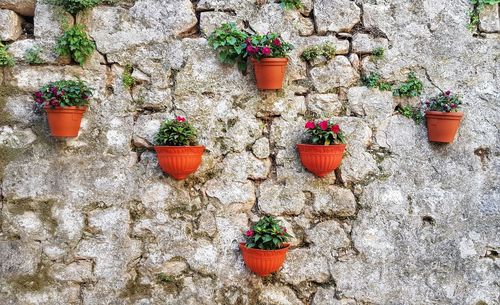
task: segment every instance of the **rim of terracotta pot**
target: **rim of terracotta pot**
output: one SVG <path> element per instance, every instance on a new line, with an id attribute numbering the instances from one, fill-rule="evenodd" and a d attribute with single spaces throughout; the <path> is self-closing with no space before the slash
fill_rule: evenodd
<path id="1" fill-rule="evenodd" d="M 425 114 L 427 115 L 434 116 L 438 116 L 455 117 L 463 117 L 464 115 L 464 113 L 462 112 L 449 112 L 431 111 L 426 111 Z"/>
<path id="2" fill-rule="evenodd" d="M 309 144 L 304 144 L 300 143 L 295 145 L 298 147 L 308 147 L 325 148 L 333 148 L 346 147 L 347 144 L 337 144 L 327 145 Z"/>
<path id="3" fill-rule="evenodd" d="M 89 107 L 85 105 L 83 106 L 56 106 L 54 107 L 46 105 L 44 108 L 46 110 L 85 110 Z"/>
<path id="4" fill-rule="evenodd" d="M 198 150 L 202 150 L 204 151 L 206 147 L 203 145 L 182 146 L 177 146 L 159 145 L 155 145 L 154 148 L 156 150 L 170 150 L 177 149 L 182 150 L 180 149 Z"/>
<path id="5" fill-rule="evenodd" d="M 252 63 L 256 63 L 256 62 L 260 63 L 264 62 L 265 63 L 282 63 L 286 62 L 287 63 L 289 61 L 288 58 L 284 57 L 285 58 L 262 58 L 259 60 L 258 60 L 254 58 L 250 58 L 250 61 L 251 59 Z"/>
<path id="6" fill-rule="evenodd" d="M 244 248 L 247 251 L 254 253 L 267 253 L 269 254 L 282 252 L 287 250 L 290 248 L 290 244 L 288 243 L 284 243 L 285 247 L 275 250 L 267 250 L 251 248 L 246 247 L 246 243 L 244 242 L 239 242 L 240 248 Z"/>

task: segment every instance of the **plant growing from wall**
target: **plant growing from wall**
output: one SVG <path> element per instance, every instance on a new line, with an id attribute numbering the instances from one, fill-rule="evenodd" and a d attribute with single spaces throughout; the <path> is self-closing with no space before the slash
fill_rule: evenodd
<path id="1" fill-rule="evenodd" d="M 413 107 L 409 105 L 404 105 L 406 106 L 399 106 L 398 108 L 398 112 L 402 115 L 410 119 L 413 119 L 416 123 L 420 123 L 422 122 L 424 117 L 423 116 L 421 112 L 418 108 Z"/>
<path id="2" fill-rule="evenodd" d="M 31 65 L 37 65 L 44 64 L 44 62 L 40 56 L 41 50 L 42 49 L 38 46 L 34 46 L 26 51 L 24 55 L 24 58 L 27 63 Z"/>
<path id="3" fill-rule="evenodd" d="M 480 22 L 479 16 L 480 14 L 484 9 L 486 5 L 492 5 L 499 4 L 500 0 L 470 0 L 472 7 L 468 14 L 470 19 L 469 23 L 466 27 L 471 31 L 472 31 L 477 28 Z"/>
<path id="4" fill-rule="evenodd" d="M 249 37 L 247 33 L 239 30 L 234 23 L 225 23 L 213 31 L 208 38 L 208 42 L 211 47 L 218 51 L 220 61 L 225 64 L 237 64 L 240 71 L 245 72 L 247 68 L 247 61 L 248 53 L 245 52 L 246 46 L 245 40 Z"/>
<path id="5" fill-rule="evenodd" d="M 85 30 L 85 26 L 81 24 L 75 24 L 75 25 L 66 29 L 62 35 L 58 40 L 55 50 L 59 56 L 71 56 L 71 58 L 82 66 L 95 50 L 95 44 L 88 36 Z"/>
<path id="6" fill-rule="evenodd" d="M 301 0 L 281 0 L 280 3 L 283 8 L 288 9 L 298 9 L 302 8 L 302 4 Z"/>
<path id="7" fill-rule="evenodd" d="M 380 75 L 377 73 L 372 73 L 368 75 L 364 75 L 362 78 L 362 84 L 370 88 L 377 88 L 382 91 L 389 91 L 392 89 L 392 85 L 390 83 L 382 81 Z"/>
<path id="8" fill-rule="evenodd" d="M 132 65 L 128 64 L 127 64 L 122 75 L 122 80 L 124 87 L 129 88 L 133 87 L 134 86 L 136 81 L 132 76 L 133 69 Z"/>
<path id="9" fill-rule="evenodd" d="M 14 59 L 13 59 L 12 55 L 8 52 L 8 46 L 3 45 L 0 41 L 0 68 L 5 67 L 11 67 L 15 65 Z"/>
<path id="10" fill-rule="evenodd" d="M 379 48 L 375 48 L 372 52 L 372 58 L 375 60 L 380 60 L 384 58 L 385 53 L 385 49 L 381 47 L 377 47 Z"/>
<path id="11" fill-rule="evenodd" d="M 46 1 L 46 3 L 60 7 L 70 14 L 74 15 L 81 11 L 83 11 L 94 7 L 98 5 L 103 1 L 101 0 L 44 0 Z"/>
<path id="12" fill-rule="evenodd" d="M 418 78 L 414 72 L 410 72 L 408 76 L 406 81 L 400 84 L 399 87 L 393 90 L 393 94 L 394 96 L 403 97 L 415 97 L 420 96 L 423 90 L 423 83 Z"/>
<path id="13" fill-rule="evenodd" d="M 336 53 L 336 49 L 334 45 L 329 42 L 326 42 L 326 43 L 318 45 L 310 46 L 304 50 L 304 51 L 300 56 L 303 61 L 311 61 L 321 56 L 325 57 L 328 60 L 332 59 L 335 55 Z"/>

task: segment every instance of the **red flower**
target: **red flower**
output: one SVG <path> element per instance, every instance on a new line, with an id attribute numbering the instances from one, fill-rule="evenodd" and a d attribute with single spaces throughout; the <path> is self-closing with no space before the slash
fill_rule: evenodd
<path id="1" fill-rule="evenodd" d="M 266 46 L 262 48 L 262 54 L 265 56 L 269 56 L 271 53 L 271 49 L 267 46 Z"/>
<path id="2" fill-rule="evenodd" d="M 250 44 L 248 44 L 246 48 L 247 53 L 252 54 L 258 53 L 257 52 L 257 48 L 254 47 Z"/>
<path id="3" fill-rule="evenodd" d="M 305 126 L 306 129 L 314 129 L 316 127 L 314 122 L 312 121 L 308 121 Z"/>
<path id="4" fill-rule="evenodd" d="M 331 129 L 335 134 L 338 134 L 340 131 L 340 126 L 337 124 L 336 124 L 332 126 Z"/>
<path id="5" fill-rule="evenodd" d="M 447 90 L 449 91 L 447 91 L 443 94 L 446 94 L 444 95 L 448 97 L 449 95 L 450 97 L 451 91 Z"/>
<path id="6" fill-rule="evenodd" d="M 455 104 L 451 104 L 451 108 L 453 109 L 457 108 L 457 105 Z"/>
<path id="7" fill-rule="evenodd" d="M 185 122 L 186 120 L 184 117 L 178 116 L 176 117 L 176 121 L 181 122 Z"/>
<path id="8" fill-rule="evenodd" d="M 254 235 L 254 231 L 253 230 L 250 230 L 246 231 L 245 235 L 248 237 L 252 237 Z"/>
<path id="9" fill-rule="evenodd" d="M 41 98 L 42 96 L 42 92 L 38 91 L 36 92 L 34 93 L 36 94 L 34 94 L 36 98 Z"/>
<path id="10" fill-rule="evenodd" d="M 277 38 L 273 40 L 273 45 L 277 47 L 280 47 L 281 45 L 281 43 L 280 39 Z"/>
<path id="11" fill-rule="evenodd" d="M 321 129 L 325 131 L 326 130 L 328 129 L 328 125 L 329 125 L 328 121 L 324 120 L 326 121 L 323 121 L 318 124 Z"/>

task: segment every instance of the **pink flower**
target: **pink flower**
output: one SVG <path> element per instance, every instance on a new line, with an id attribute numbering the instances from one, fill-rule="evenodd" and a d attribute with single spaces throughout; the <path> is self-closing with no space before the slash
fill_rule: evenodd
<path id="1" fill-rule="evenodd" d="M 326 130 L 328 129 L 328 125 L 329 125 L 328 121 L 324 120 L 326 121 L 323 121 L 318 124 L 321 129 L 325 131 Z"/>
<path id="2" fill-rule="evenodd" d="M 453 109 L 457 108 L 457 105 L 455 104 L 451 104 L 451 108 Z"/>
<path id="3" fill-rule="evenodd" d="M 178 122 L 185 122 L 186 120 L 184 117 L 178 116 L 176 118 L 177 123 Z"/>
<path id="4" fill-rule="evenodd" d="M 452 91 L 447 90 L 449 91 L 447 91 L 443 94 L 445 94 L 445 96 L 450 96 L 451 92 Z"/>
<path id="5" fill-rule="evenodd" d="M 82 99 L 87 100 L 89 97 L 86 95 L 82 95 Z"/>
<path id="6" fill-rule="evenodd" d="M 246 44 L 251 44 L 251 38 L 249 37 L 245 40 Z"/>
<path id="7" fill-rule="evenodd" d="M 254 47 L 250 44 L 248 44 L 246 48 L 247 53 L 251 54 L 255 54 L 256 52 L 256 48 Z"/>
<path id="8" fill-rule="evenodd" d="M 280 39 L 277 38 L 273 40 L 273 45 L 277 47 L 280 47 L 281 45 L 281 43 Z"/>
<path id="9" fill-rule="evenodd" d="M 38 91 L 36 92 L 34 93 L 36 94 L 34 94 L 36 98 L 41 98 L 42 96 L 42 92 Z"/>
<path id="10" fill-rule="evenodd" d="M 267 46 L 266 46 L 262 48 L 262 54 L 265 56 L 269 56 L 271 53 L 271 49 Z"/>
<path id="11" fill-rule="evenodd" d="M 338 134 L 340 131 L 340 126 L 337 124 L 336 124 L 331 127 L 331 131 L 332 131 L 336 134 Z"/>
<path id="12" fill-rule="evenodd" d="M 315 123 L 313 121 L 309 121 L 305 124 L 305 128 L 308 129 L 314 129 L 315 127 Z"/>
<path id="13" fill-rule="evenodd" d="M 250 230 L 246 231 L 245 235 L 248 237 L 252 237 L 254 235 L 254 231 L 253 230 Z"/>

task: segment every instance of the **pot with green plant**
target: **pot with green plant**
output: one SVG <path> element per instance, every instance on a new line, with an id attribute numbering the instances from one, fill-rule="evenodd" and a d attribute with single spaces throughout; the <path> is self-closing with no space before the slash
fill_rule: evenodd
<path id="1" fill-rule="evenodd" d="M 184 117 L 178 116 L 174 119 L 165 120 L 161 124 L 160 129 L 155 138 L 156 146 L 153 147 L 157 153 L 159 164 L 162 170 L 173 177 L 177 180 L 181 180 L 186 179 L 189 175 L 197 170 L 201 163 L 202 157 L 205 147 L 197 144 L 197 131 Z"/>
<path id="2" fill-rule="evenodd" d="M 266 216 L 262 218 L 245 233 L 246 242 L 242 242 L 239 246 L 243 256 L 245 263 L 250 270 L 260 276 L 266 276 L 279 270 L 283 264 L 290 245 L 287 243 L 292 236 L 287 233 L 287 229 L 281 225 L 280 221 L 271 216 Z"/>
<path id="3" fill-rule="evenodd" d="M 70 137 L 77 137 L 80 129 L 81 122 L 83 115 L 86 110 L 89 103 L 89 99 L 92 94 L 91 90 L 82 80 L 62 80 L 51 82 L 43 86 L 33 94 L 36 108 L 41 109 L 45 109 L 48 118 L 48 122 L 52 135 L 59 138 Z"/>
<path id="4" fill-rule="evenodd" d="M 323 120 L 321 121 L 308 121 L 305 126 L 308 137 L 308 144 L 296 144 L 303 166 L 318 177 L 324 177 L 340 166 L 346 146 L 345 143 L 345 136 L 339 125 L 331 120 Z"/>
<path id="5" fill-rule="evenodd" d="M 452 143 L 459 128 L 462 119 L 464 115 L 463 112 L 458 111 L 462 103 L 461 98 L 458 94 L 454 94 L 450 91 L 440 92 L 439 95 L 426 100 L 422 105 L 426 120 L 428 132 L 428 138 L 430 142 Z"/>
<path id="6" fill-rule="evenodd" d="M 213 48 L 219 52 L 219 59 L 226 64 L 237 64 L 242 73 L 246 72 L 248 58 L 253 64 L 258 89 L 263 90 L 274 90 L 282 88 L 284 77 L 288 63 L 288 54 L 293 48 L 292 44 L 285 42 L 277 33 L 269 33 L 264 35 L 256 34 L 250 35 L 238 29 L 235 24 L 229 23 L 220 25 L 209 37 L 208 42 Z"/>

